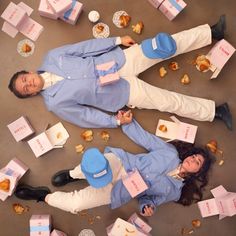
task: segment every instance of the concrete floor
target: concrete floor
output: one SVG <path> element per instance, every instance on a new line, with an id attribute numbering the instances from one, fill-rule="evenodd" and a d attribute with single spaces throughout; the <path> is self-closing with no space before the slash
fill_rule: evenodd
<path id="1" fill-rule="evenodd" d="M 236 4 L 235 0 L 204 0 L 194 1 L 186 0 L 187 7 L 176 19 L 171 22 L 163 15 L 149 4 L 147 0 L 115 0 L 111 1 L 103 0 L 93 0 L 81 1 L 84 5 L 84 10 L 75 27 L 59 20 L 55 21 L 44 17 L 40 17 L 37 10 L 40 1 L 24 0 L 25 3 L 35 9 L 31 17 L 44 26 L 45 30 L 35 43 L 35 51 L 33 55 L 27 58 L 21 57 L 16 50 L 17 42 L 25 38 L 21 33 L 13 39 L 0 31 L 0 49 L 1 53 L 0 60 L 1 68 L 0 105 L 1 109 L 0 136 L 0 148 L 1 152 L 0 167 L 4 166 L 14 157 L 21 159 L 29 166 L 30 170 L 20 181 L 36 186 L 43 185 L 50 187 L 52 191 L 57 189 L 50 184 L 50 178 L 56 171 L 67 168 L 71 168 L 80 162 L 82 156 L 75 152 L 75 146 L 82 143 L 86 148 L 95 146 L 103 150 L 106 145 L 121 147 L 131 152 L 137 153 L 143 150 L 125 137 L 119 129 L 112 129 L 108 130 L 111 136 L 110 142 L 104 143 L 97 134 L 102 130 L 94 129 L 95 137 L 94 142 L 86 143 L 79 137 L 83 129 L 63 121 L 64 125 L 69 132 L 70 136 L 64 148 L 51 151 L 40 158 L 36 159 L 25 141 L 16 143 L 6 126 L 9 123 L 22 115 L 26 115 L 29 119 L 37 133 L 41 132 L 47 123 L 53 125 L 61 120 L 53 114 L 47 111 L 40 96 L 31 99 L 21 100 L 14 97 L 7 89 L 9 79 L 14 72 L 23 69 L 33 71 L 38 68 L 44 55 L 48 50 L 68 43 L 72 43 L 92 38 L 92 25 L 87 18 L 88 12 L 94 9 L 100 12 L 102 21 L 110 26 L 111 36 L 131 35 L 137 42 L 141 42 L 144 38 L 153 37 L 157 32 L 164 31 L 173 33 L 205 23 L 214 24 L 221 14 L 225 13 L 227 17 L 226 39 L 236 47 L 236 17 L 235 12 Z M 65 232 L 70 236 L 77 236 L 80 231 L 85 228 L 91 228 L 99 236 L 106 235 L 105 228 L 119 217 L 126 219 L 138 209 L 136 200 L 116 210 L 111 210 L 107 207 L 101 207 L 87 211 L 90 216 L 101 216 L 101 220 L 95 220 L 94 224 L 89 224 L 87 216 L 73 215 L 34 201 L 21 201 L 13 196 L 0 203 L 1 236 L 24 236 L 29 235 L 29 219 L 32 214 L 52 214 L 54 227 Z M 230 60 L 220 74 L 217 79 L 209 81 L 210 73 L 200 74 L 189 62 L 198 54 L 207 53 L 212 46 L 208 47 L 179 56 L 175 60 L 180 63 L 181 69 L 176 72 L 171 72 L 163 79 L 159 79 L 158 70 L 161 66 L 167 67 L 170 60 L 163 62 L 143 73 L 140 77 L 153 85 L 189 95 L 198 96 L 215 100 L 217 105 L 227 100 L 230 107 L 236 124 L 236 92 L 235 81 L 236 53 Z M 193 235 L 207 236 L 211 234 L 218 236 L 234 236 L 236 231 L 236 216 L 226 218 L 220 221 L 217 216 L 202 219 L 196 203 L 189 207 L 184 207 L 174 203 L 169 203 L 159 207 L 157 212 L 153 217 L 146 219 L 153 228 L 152 235 L 157 236 L 166 236 L 181 235 L 181 227 L 191 228 L 191 220 L 200 219 L 202 223 L 201 227 L 195 231 Z M 229 191 L 236 192 L 235 175 L 236 158 L 235 131 L 229 132 L 222 122 L 216 121 L 212 123 L 206 122 L 199 122 L 183 118 L 180 120 L 196 124 L 199 128 L 196 139 L 196 144 L 205 144 L 212 139 L 216 139 L 220 147 L 224 152 L 225 162 L 223 166 L 214 165 L 210 174 L 210 181 L 204 195 L 205 199 L 212 197 L 210 189 L 222 184 Z M 132 16 L 132 25 L 141 19 L 146 27 L 140 36 L 133 33 L 130 26 L 125 29 L 116 28 L 112 22 L 113 12 L 124 9 Z M 145 129 L 154 133 L 159 118 L 169 119 L 169 114 L 150 110 L 133 110 L 135 117 Z M 16 215 L 12 209 L 12 203 L 19 203 L 30 206 L 30 211 L 22 215 Z M 184 87 L 178 79 L 185 73 L 189 74 L 192 83 Z M 77 182 L 62 188 L 62 190 L 71 191 L 78 188 Z M 10 1 L 2 0 L 0 5 L 1 14 Z M 86 186 L 82 183 L 79 188 Z M 14 0 L 15 4 L 21 0 Z M 0 19 L 1 26 L 4 21 Z"/>

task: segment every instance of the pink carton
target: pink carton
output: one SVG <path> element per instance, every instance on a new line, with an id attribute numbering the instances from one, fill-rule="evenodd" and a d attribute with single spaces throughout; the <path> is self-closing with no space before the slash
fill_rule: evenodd
<path id="1" fill-rule="evenodd" d="M 38 157 L 55 148 L 62 148 L 66 141 L 69 137 L 69 135 L 65 128 L 64 127 L 61 122 L 58 123 L 50 128 L 44 132 L 38 135 L 32 139 L 27 142 L 34 153 L 36 157 Z"/>
<path id="2" fill-rule="evenodd" d="M 130 218 L 129 217 L 128 222 L 132 223 L 138 230 L 143 232 L 144 233 L 148 234 L 152 229 L 152 227 L 151 227 L 144 221 L 135 213 L 133 214 L 132 214 Z"/>
<path id="3" fill-rule="evenodd" d="M 103 64 L 96 65 L 96 70 L 98 74 L 99 80 L 100 85 L 103 86 L 108 84 L 113 83 L 119 80 L 120 78 L 118 73 L 116 69 L 116 65 L 115 61 L 111 61 Z"/>
<path id="4" fill-rule="evenodd" d="M 109 236 L 114 236 L 129 235 L 133 235 L 138 236 L 138 231 L 134 225 L 120 218 L 117 218 L 109 232 Z"/>
<path id="5" fill-rule="evenodd" d="M 18 174 L 19 174 L 19 178 L 21 178 L 27 171 L 29 169 L 23 162 L 16 158 L 12 159 L 6 166 L 6 168 L 8 168 L 12 170 Z"/>
<path id="6" fill-rule="evenodd" d="M 187 4 L 182 0 L 166 0 L 160 5 L 159 9 L 169 20 L 173 20 L 186 6 Z"/>
<path id="7" fill-rule="evenodd" d="M 47 0 L 48 3 L 51 7 L 54 12 L 58 15 L 60 15 L 70 9 L 72 5 L 72 0 Z"/>
<path id="8" fill-rule="evenodd" d="M 180 140 L 185 142 L 194 143 L 197 131 L 197 126 L 182 122 L 181 122 L 174 116 L 169 117 L 175 122 L 173 122 L 160 119 L 157 126 L 155 135 L 169 140 Z M 168 130 L 164 132 L 158 128 L 162 125 L 164 125 L 167 129 Z"/>
<path id="9" fill-rule="evenodd" d="M 50 236 L 51 226 L 51 219 L 50 215 L 32 215 L 30 219 L 30 236 Z"/>
<path id="10" fill-rule="evenodd" d="M 40 15 L 46 17 L 51 18 L 49 19 L 54 19 L 54 20 L 58 18 L 58 15 L 53 11 L 51 7 L 48 3 L 47 0 L 41 0 L 40 3 L 38 10 Z"/>
<path id="11" fill-rule="evenodd" d="M 31 125 L 26 117 L 22 116 L 21 117 L 8 125 L 7 126 L 15 139 L 18 142 L 24 139 L 34 133 L 34 131 Z"/>
<path id="12" fill-rule="evenodd" d="M 61 16 L 60 19 L 61 19 L 66 22 L 70 24 L 75 25 L 81 12 L 82 12 L 83 6 L 83 4 L 74 0 L 73 0 L 72 7 Z"/>
<path id="13" fill-rule="evenodd" d="M 2 14 L 1 17 L 6 21 L 12 25 L 13 27 L 18 28 L 21 24 L 27 17 L 27 12 L 19 6 L 15 4 L 12 2 L 11 1 L 5 10 Z"/>
<path id="14" fill-rule="evenodd" d="M 6 194 L 7 196 L 11 196 L 14 191 L 15 188 L 20 177 L 20 175 L 14 171 L 8 168 L 4 168 L 0 170 L 0 182 L 5 181 L 3 180 L 8 179 L 10 182 L 10 187 L 9 191 L 0 190 L 0 194 L 1 193 L 5 195 Z"/>
<path id="15" fill-rule="evenodd" d="M 224 39 L 222 39 L 214 45 L 214 46 L 206 56 L 210 61 L 211 62 L 211 66 L 210 69 L 213 73 L 211 79 L 216 78 L 226 63 L 234 53 L 235 52 L 235 48 L 229 43 Z"/>
<path id="16" fill-rule="evenodd" d="M 148 0 L 150 3 L 152 5 L 156 8 L 158 8 L 164 0 Z"/>
<path id="17" fill-rule="evenodd" d="M 130 172 L 126 175 L 128 176 L 123 177 L 122 180 L 123 183 L 126 188 L 130 194 L 132 198 L 133 198 L 144 191 L 148 189 L 148 187 L 144 181 L 142 177 L 138 171 L 139 170 L 134 170 L 136 171 Z"/>
<path id="18" fill-rule="evenodd" d="M 54 229 L 51 234 L 50 236 L 66 236 L 68 235 L 63 232 L 55 229 Z"/>
<path id="19" fill-rule="evenodd" d="M 236 214 L 236 193 L 226 191 L 224 187 L 221 185 L 216 188 L 211 190 L 212 194 L 213 194 L 214 198 L 211 199 L 198 202 L 198 206 L 200 210 L 202 217 L 206 217 L 215 215 L 219 214 L 219 218 L 220 220 L 226 217 L 227 216 L 232 216 Z"/>

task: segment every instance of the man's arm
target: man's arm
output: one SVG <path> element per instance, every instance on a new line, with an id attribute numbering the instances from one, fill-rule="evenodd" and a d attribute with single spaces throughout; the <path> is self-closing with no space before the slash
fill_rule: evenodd
<path id="1" fill-rule="evenodd" d="M 117 120 L 115 116 L 109 115 L 101 111 L 94 108 L 77 104 L 75 105 L 68 106 L 62 107 L 57 107 L 51 110 L 56 114 L 56 115 L 65 120 L 78 126 L 86 128 L 116 128 L 118 125 Z"/>
<path id="2" fill-rule="evenodd" d="M 67 45 L 54 49 L 49 52 L 53 53 L 64 54 L 72 56 L 87 57 L 94 56 L 105 53 L 110 51 L 114 48 L 121 44 L 125 46 L 130 46 L 135 43 L 133 39 L 132 38 L 128 36 L 123 36 L 125 37 L 115 37 L 99 39 L 92 39 L 80 42 L 75 44 Z"/>

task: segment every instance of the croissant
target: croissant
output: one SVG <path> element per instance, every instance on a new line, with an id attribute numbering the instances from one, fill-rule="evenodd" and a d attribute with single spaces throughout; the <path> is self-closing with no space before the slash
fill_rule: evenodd
<path id="1" fill-rule="evenodd" d="M 135 25 L 132 25 L 133 32 L 138 33 L 136 34 L 141 34 L 142 30 L 144 27 L 144 26 L 143 22 L 139 22 Z"/>
<path id="2" fill-rule="evenodd" d="M 103 32 L 104 28 L 104 26 L 102 25 L 97 25 L 96 27 L 96 31 L 98 34 Z"/>
<path id="3" fill-rule="evenodd" d="M 127 27 L 131 19 L 132 18 L 128 15 L 121 15 L 119 19 L 121 27 L 122 26 L 123 27 Z"/>
<path id="4" fill-rule="evenodd" d="M 31 46 L 26 43 L 24 45 L 23 43 L 21 50 L 23 51 L 21 52 L 27 53 L 31 51 L 32 50 Z"/>
<path id="5" fill-rule="evenodd" d="M 8 192 L 10 188 L 10 180 L 8 179 L 4 179 L 4 180 L 0 182 L 0 190 L 2 190 L 6 192 Z"/>

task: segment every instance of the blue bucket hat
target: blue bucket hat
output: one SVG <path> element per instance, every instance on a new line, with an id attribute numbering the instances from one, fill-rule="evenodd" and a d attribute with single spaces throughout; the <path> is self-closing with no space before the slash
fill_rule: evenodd
<path id="1" fill-rule="evenodd" d="M 145 56 L 152 59 L 156 59 L 159 58 L 164 59 L 169 57 L 176 53 L 176 43 L 172 36 L 166 33 L 160 33 L 155 36 L 155 37 L 151 39 L 147 39 L 142 42 L 141 45 L 142 50 Z"/>
<path id="2" fill-rule="evenodd" d="M 83 155 L 81 163 L 81 169 L 90 185 L 95 188 L 101 188 L 105 186 L 111 182 L 112 180 L 112 172 L 108 161 L 102 153 L 96 148 L 89 148 L 91 149 L 87 149 Z"/>

